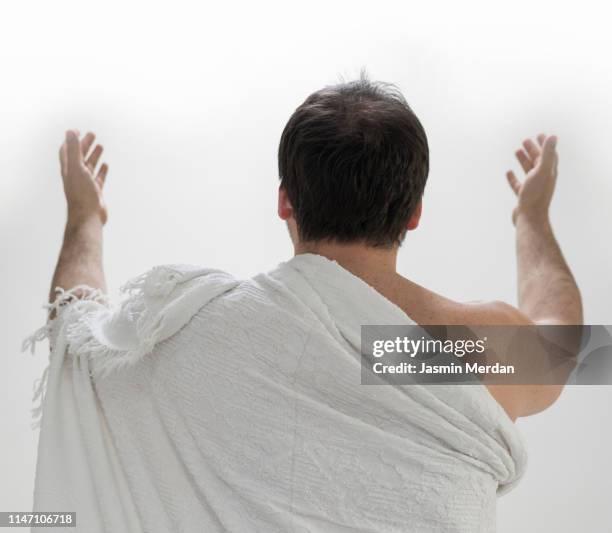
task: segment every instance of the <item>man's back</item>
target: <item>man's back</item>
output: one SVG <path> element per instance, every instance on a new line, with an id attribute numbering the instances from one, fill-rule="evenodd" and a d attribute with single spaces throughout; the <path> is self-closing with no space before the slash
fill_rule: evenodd
<path id="1" fill-rule="evenodd" d="M 440 531 L 493 531 L 497 488 L 511 485 L 520 477 L 525 463 L 524 449 L 512 423 L 483 386 L 422 386 L 360 385 L 361 374 L 359 341 L 361 324 L 412 324 L 409 317 L 357 277 L 322 256 L 307 254 L 298 256 L 268 274 L 233 284 L 226 280 L 225 289 L 202 306 L 182 329 L 137 361 L 105 377 L 95 378 L 95 390 L 118 462 L 116 477 L 124 477 L 142 528 L 147 531 L 373 531 L 435 530 Z M 93 480 L 98 495 L 112 490 Z M 172 305 L 166 305 L 165 321 L 172 321 Z M 111 329 L 126 327 L 111 318 Z M 121 358 L 115 347 L 112 357 Z"/>

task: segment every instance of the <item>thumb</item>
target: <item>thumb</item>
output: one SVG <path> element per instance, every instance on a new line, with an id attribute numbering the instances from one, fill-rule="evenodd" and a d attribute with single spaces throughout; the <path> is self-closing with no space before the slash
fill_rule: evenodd
<path id="1" fill-rule="evenodd" d="M 557 139 L 556 136 L 548 136 L 544 141 L 542 148 L 541 162 L 540 163 L 541 167 L 552 173 L 554 171 L 555 157 L 555 151 Z"/>
<path id="2" fill-rule="evenodd" d="M 66 133 L 67 161 L 68 168 L 74 168 L 78 166 L 82 163 L 82 153 L 80 143 L 77 132 L 69 129 Z"/>

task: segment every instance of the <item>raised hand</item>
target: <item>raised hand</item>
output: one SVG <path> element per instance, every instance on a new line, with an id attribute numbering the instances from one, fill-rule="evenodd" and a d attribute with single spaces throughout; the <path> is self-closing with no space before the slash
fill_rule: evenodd
<path id="1" fill-rule="evenodd" d="M 556 183 L 558 156 L 555 149 L 557 140 L 555 136 L 547 136 L 541 133 L 537 138 L 537 143 L 530 139 L 525 140 L 522 148 L 514 152 L 526 176 L 522 183 L 511 170 L 506 173 L 507 180 L 518 198 L 518 204 L 514 209 L 512 218 L 515 225 L 518 216 L 523 215 L 535 221 L 542 220 L 547 220 L 549 207 Z"/>
<path id="2" fill-rule="evenodd" d="M 103 149 L 98 143 L 91 151 L 96 136 L 90 132 L 80 139 L 78 131 L 70 130 L 66 132 L 65 140 L 60 149 L 60 162 L 65 194 L 68 206 L 68 218 L 70 223 L 78 223 L 98 217 L 102 224 L 106 222 L 108 214 L 103 197 L 103 189 L 108 169 L 108 165 L 104 163 L 96 171 Z"/>

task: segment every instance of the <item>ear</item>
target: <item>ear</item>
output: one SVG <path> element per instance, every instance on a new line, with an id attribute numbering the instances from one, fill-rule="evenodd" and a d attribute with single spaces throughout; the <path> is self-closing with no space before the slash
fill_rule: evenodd
<path id="1" fill-rule="evenodd" d="M 288 220 L 293 217 L 293 212 L 292 207 L 287 194 L 284 188 L 280 185 L 278 192 L 278 215 L 281 220 Z"/>
<path id="2" fill-rule="evenodd" d="M 407 230 L 409 231 L 414 230 L 418 227 L 422 213 L 423 203 L 421 199 L 417 205 L 407 224 Z"/>

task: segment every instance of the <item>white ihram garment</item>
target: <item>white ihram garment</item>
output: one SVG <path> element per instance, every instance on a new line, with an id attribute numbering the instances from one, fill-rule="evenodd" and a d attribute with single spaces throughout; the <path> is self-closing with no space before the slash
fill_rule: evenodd
<path id="1" fill-rule="evenodd" d="M 360 385 L 360 325 L 365 324 L 414 324 L 408 316 L 357 277 L 322 256 L 307 254 L 295 257 L 272 272 L 241 282 L 220 271 L 182 266 L 160 266 L 128 284 L 126 298 L 119 307 L 110 308 L 92 298 L 66 304 L 46 330 L 53 346 L 42 420 L 35 493 L 35 510 L 77 511 L 77 532 L 300 532 L 494 532 L 496 496 L 514 485 L 524 471 L 527 456 L 514 424 L 484 386 Z"/>

